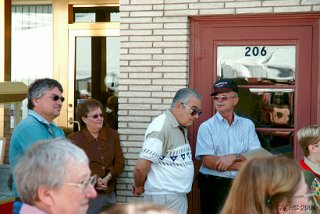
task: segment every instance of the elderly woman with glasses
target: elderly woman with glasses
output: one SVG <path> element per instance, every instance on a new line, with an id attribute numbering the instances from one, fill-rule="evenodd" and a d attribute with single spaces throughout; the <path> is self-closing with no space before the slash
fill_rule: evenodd
<path id="1" fill-rule="evenodd" d="M 77 118 L 81 126 L 81 130 L 71 134 L 69 138 L 72 142 L 84 150 L 89 158 L 89 165 L 92 173 L 98 175 L 98 179 L 96 189 L 98 193 L 97 197 L 89 202 L 88 214 L 96 214 L 108 208 L 116 203 L 115 189 L 116 185 L 116 179 L 124 169 L 124 159 L 120 143 L 118 132 L 115 130 L 105 126 L 105 115 L 103 107 L 101 103 L 94 99 L 87 99 L 77 107 Z"/>
<path id="2" fill-rule="evenodd" d="M 56 140 L 40 141 L 32 145 L 28 151 L 20 158 L 14 169 L 18 193 L 23 203 L 20 213 L 25 214 L 65 213 L 72 214 L 86 214 L 89 204 L 89 199 L 95 198 L 97 194 L 94 188 L 96 177 L 91 175 L 88 163 L 88 158 L 82 149 L 79 148 L 67 140 L 63 140 L 55 139 Z"/>

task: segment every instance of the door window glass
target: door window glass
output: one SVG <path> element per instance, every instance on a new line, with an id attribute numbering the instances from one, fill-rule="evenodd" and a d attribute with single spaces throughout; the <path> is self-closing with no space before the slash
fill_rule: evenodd
<path id="1" fill-rule="evenodd" d="M 74 16 L 73 22 L 76 23 L 86 23 L 105 22 L 109 22 L 120 21 L 120 17 L 119 8 L 118 6 L 111 6 L 107 7 L 74 7 L 73 10 L 73 18 Z"/>
<path id="2" fill-rule="evenodd" d="M 274 154 L 292 154 L 293 140 L 292 135 L 294 132 L 294 100 L 295 90 L 296 58 L 296 46 L 220 46 L 217 50 L 217 69 L 218 79 L 223 78 L 232 78 L 238 83 L 239 91 L 239 102 L 235 108 L 235 112 L 239 115 L 248 118 L 254 122 L 262 146 Z"/>
<path id="3" fill-rule="evenodd" d="M 52 78 L 53 74 L 53 59 L 52 55 L 53 51 L 53 38 L 52 5 L 12 5 L 12 20 L 11 63 L 11 82 L 22 82 L 29 86 L 35 79 L 46 77 Z M 27 100 L 25 99 L 22 103 L 22 118 L 26 117 L 28 112 L 27 105 Z"/>
<path id="4" fill-rule="evenodd" d="M 112 37 L 100 36 L 77 36 L 75 41 L 76 43 L 75 47 L 76 51 L 75 64 L 75 75 L 76 79 L 75 84 L 75 105 L 76 105 L 82 102 L 87 98 L 91 97 L 100 101 L 105 109 L 107 114 L 106 122 L 111 128 L 118 129 L 118 95 L 120 60 L 119 61 L 120 51 L 120 39 L 116 36 Z"/>

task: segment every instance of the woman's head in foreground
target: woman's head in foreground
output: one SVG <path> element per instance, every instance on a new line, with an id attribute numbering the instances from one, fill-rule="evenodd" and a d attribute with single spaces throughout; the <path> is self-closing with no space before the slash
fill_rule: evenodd
<path id="1" fill-rule="evenodd" d="M 302 207 L 308 205 L 308 198 L 304 195 L 307 193 L 308 189 L 300 168 L 297 162 L 286 157 L 278 157 L 274 156 L 270 157 L 255 158 L 248 161 L 240 170 L 234 181 L 223 209 L 221 213 L 226 214 L 244 213 L 251 214 L 260 213 L 258 214 L 287 213 L 304 213 Z"/>

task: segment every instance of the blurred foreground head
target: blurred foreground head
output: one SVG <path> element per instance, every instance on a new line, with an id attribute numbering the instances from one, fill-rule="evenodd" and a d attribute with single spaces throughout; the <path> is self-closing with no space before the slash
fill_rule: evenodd
<path id="1" fill-rule="evenodd" d="M 268 214 L 279 213 L 283 213 L 287 207 L 292 207 L 291 205 L 302 207 L 303 206 L 308 206 L 308 199 L 306 195 L 308 188 L 306 184 L 300 168 L 298 164 L 295 160 L 286 157 L 270 156 L 269 157 L 255 158 L 248 161 L 240 170 L 233 183 L 221 214 L 252 213 Z M 299 210 L 294 213 L 305 213 Z"/>
<path id="2" fill-rule="evenodd" d="M 84 151 L 65 139 L 61 140 L 57 139 L 55 140 L 36 142 L 21 158 L 18 162 L 14 170 L 19 195 L 25 206 L 31 206 L 41 210 L 47 213 L 85 214 L 88 208 L 88 202 L 90 198 L 96 198 L 96 192 L 93 186 L 94 179 L 91 178 L 91 173 L 88 164 L 88 159 Z M 21 213 L 24 208 L 22 207 Z"/>

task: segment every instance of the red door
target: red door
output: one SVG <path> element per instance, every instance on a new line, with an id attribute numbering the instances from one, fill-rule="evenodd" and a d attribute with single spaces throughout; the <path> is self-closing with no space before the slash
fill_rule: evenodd
<path id="1" fill-rule="evenodd" d="M 240 91 L 250 91 L 249 95 L 239 94 L 241 104 L 238 108 L 238 114 L 247 113 L 254 120 L 260 140 L 264 147 L 276 154 L 286 154 L 300 160 L 303 156 L 296 141 L 295 133 L 302 127 L 310 124 L 319 123 L 318 109 L 319 91 L 318 83 L 319 67 L 319 14 L 275 14 L 271 15 L 242 15 L 222 16 L 190 17 L 191 28 L 190 35 L 190 87 L 195 89 L 203 95 L 202 105 L 204 114 L 190 130 L 189 138 L 195 153 L 197 131 L 200 124 L 212 116 L 215 112 L 211 95 L 213 82 L 221 78 L 232 78 L 238 81 Z M 189 213 L 199 213 L 199 196 L 196 182 L 194 182 L 193 190 L 189 198 Z M 201 163 L 195 160 L 196 176 Z M 253 114 L 253 110 L 258 110 L 258 115 Z"/>

